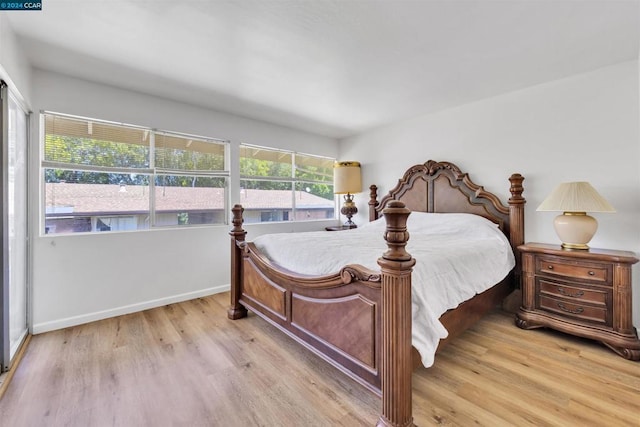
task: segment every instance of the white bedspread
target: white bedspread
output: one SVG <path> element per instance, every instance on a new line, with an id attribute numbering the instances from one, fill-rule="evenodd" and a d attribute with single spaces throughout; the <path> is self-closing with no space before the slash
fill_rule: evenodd
<path id="1" fill-rule="evenodd" d="M 417 261 L 412 277 L 412 342 L 421 355 L 425 368 L 432 365 L 439 340 L 447 337 L 448 333 L 439 320 L 443 313 L 489 288 L 503 279 L 515 265 L 515 260 L 508 240 L 493 222 L 479 216 L 467 214 L 444 214 L 415 212 L 410 215 L 407 226 L 410 234 L 407 250 Z M 386 225 L 383 218 L 355 229 L 337 232 L 317 232 L 273 234 L 260 236 L 253 241 L 257 247 L 274 262 L 285 268 L 302 274 L 317 275 L 331 274 L 348 264 L 359 264 L 376 271 L 380 269 L 376 261 L 387 248 L 383 235 Z"/>

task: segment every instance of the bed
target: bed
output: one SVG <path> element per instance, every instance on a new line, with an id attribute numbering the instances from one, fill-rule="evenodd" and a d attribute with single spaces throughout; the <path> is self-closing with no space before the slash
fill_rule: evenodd
<path id="1" fill-rule="evenodd" d="M 311 275 L 292 271 L 273 261 L 252 242 L 246 241 L 246 232 L 242 227 L 242 205 L 233 206 L 233 228 L 231 232 L 231 303 L 227 314 L 230 319 L 245 318 L 248 309 L 266 320 L 358 382 L 381 396 L 382 406 L 378 426 L 412 426 L 411 389 L 411 371 L 425 360 L 412 345 L 412 277 L 416 261 L 406 249 L 411 227 L 407 232 L 407 222 L 412 212 L 473 214 L 491 221 L 503 234 L 515 257 L 514 267 L 502 280 L 453 309 L 447 311 L 438 319 L 448 332 L 448 337 L 439 342 L 440 347 L 464 331 L 487 311 L 497 306 L 519 284 L 520 264 L 516 247 L 524 242 L 524 217 L 523 178 L 519 173 L 509 176 L 511 196 L 506 205 L 496 196 L 475 183 L 453 163 L 430 161 L 409 168 L 391 191 L 378 201 L 377 186 L 370 186 L 369 220 L 379 225 L 381 216 L 386 219 L 379 239 L 386 244 L 374 263 L 346 264 L 329 274 Z M 331 233 L 349 239 L 351 230 Z M 350 239 L 350 246 L 359 239 Z"/>

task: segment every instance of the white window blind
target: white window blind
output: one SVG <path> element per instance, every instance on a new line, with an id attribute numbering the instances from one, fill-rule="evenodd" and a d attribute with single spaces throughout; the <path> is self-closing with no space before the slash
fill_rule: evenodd
<path id="1" fill-rule="evenodd" d="M 335 214 L 335 201 L 333 191 L 333 165 L 334 159 L 250 145 L 240 145 L 241 202 L 245 209 L 245 222 L 288 221 L 295 221 L 334 218 Z"/>

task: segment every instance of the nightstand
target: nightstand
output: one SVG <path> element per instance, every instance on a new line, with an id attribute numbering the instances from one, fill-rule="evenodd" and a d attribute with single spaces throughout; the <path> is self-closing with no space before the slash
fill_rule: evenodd
<path id="1" fill-rule="evenodd" d="M 516 315 L 516 324 L 523 329 L 546 327 L 583 337 L 600 341 L 624 358 L 632 360 L 640 360 L 640 342 L 632 322 L 631 266 L 639 261 L 633 252 L 597 249 L 583 250 L 566 250 L 557 245 L 534 243 L 528 243 L 517 247 L 522 255 L 522 305 Z"/>
<path id="2" fill-rule="evenodd" d="M 333 226 L 325 227 L 325 230 L 328 231 L 340 231 L 352 229 L 357 228 L 357 225 L 354 224 L 353 226 L 342 225 L 338 226 Z"/>

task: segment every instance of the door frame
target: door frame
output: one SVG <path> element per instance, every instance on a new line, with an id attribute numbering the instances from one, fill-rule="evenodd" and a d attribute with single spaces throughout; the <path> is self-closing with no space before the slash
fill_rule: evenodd
<path id="1" fill-rule="evenodd" d="M 0 213 L 1 217 L 0 230 L 0 261 L 3 271 L 0 277 L 0 346 L 0 373 L 10 370 L 15 357 L 29 335 L 31 319 L 30 270 L 30 215 L 28 191 L 29 186 L 30 142 L 30 112 L 18 94 L 10 90 L 6 82 L 0 79 L 0 109 L 1 113 L 0 124 L 0 164 L 1 168 L 0 181 Z M 10 323 L 11 319 L 10 282 L 11 278 L 9 267 L 10 262 L 8 229 L 9 225 L 8 203 L 9 203 L 8 147 L 9 129 L 9 101 L 11 97 L 21 112 L 25 115 L 25 138 L 26 144 L 24 157 L 25 177 L 24 187 L 25 233 L 24 271 L 25 301 L 25 329 L 17 341 L 12 352 Z"/>

